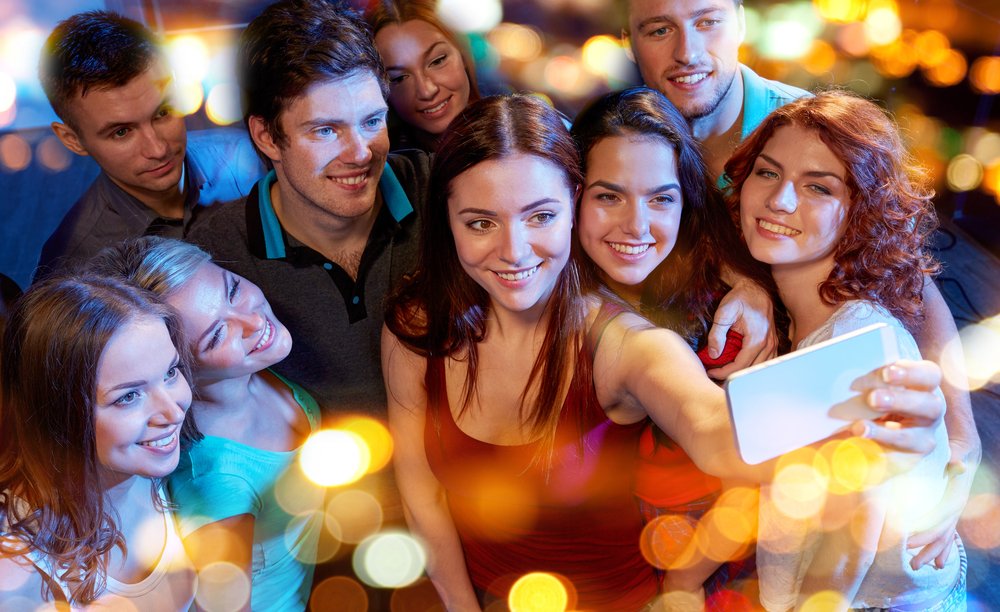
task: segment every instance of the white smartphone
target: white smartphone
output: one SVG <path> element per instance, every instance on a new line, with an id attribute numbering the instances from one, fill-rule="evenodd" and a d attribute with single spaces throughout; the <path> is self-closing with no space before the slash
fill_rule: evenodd
<path id="1" fill-rule="evenodd" d="M 869 408 L 860 393 L 850 388 L 853 381 L 863 375 L 900 359 L 894 329 L 882 322 L 814 345 L 735 373 L 724 383 L 739 452 L 746 464 L 757 464 L 831 436 L 858 419 L 872 419 L 883 415 Z"/>

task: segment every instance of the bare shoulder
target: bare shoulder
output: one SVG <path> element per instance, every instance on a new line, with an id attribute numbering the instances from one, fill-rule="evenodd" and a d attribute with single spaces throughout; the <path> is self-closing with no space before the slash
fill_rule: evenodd
<path id="1" fill-rule="evenodd" d="M 39 570 L 23 555 L 10 555 L 0 552 L 0 599 L 3 609 L 32 609 L 38 604 L 44 603 L 48 600 L 42 598 L 44 579 Z"/>

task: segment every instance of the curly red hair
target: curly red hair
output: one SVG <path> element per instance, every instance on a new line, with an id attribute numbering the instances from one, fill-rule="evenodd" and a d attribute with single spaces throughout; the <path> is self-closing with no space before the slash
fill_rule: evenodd
<path id="1" fill-rule="evenodd" d="M 929 252 L 928 239 L 937 226 L 937 217 L 932 201 L 934 195 L 923 169 L 918 166 L 902 144 L 897 126 L 881 108 L 872 102 L 845 91 L 826 91 L 811 97 L 802 98 L 776 110 L 737 148 L 724 168 L 730 184 L 726 192 L 727 203 L 738 224 L 740 194 L 744 183 L 752 171 L 757 157 L 778 128 L 792 124 L 816 131 L 821 139 L 845 165 L 851 202 L 844 235 L 834 252 L 834 269 L 819 288 L 820 296 L 827 304 L 837 304 L 853 299 L 865 299 L 879 304 L 910 328 L 922 317 L 922 293 L 926 275 L 936 273 L 940 266 Z"/>

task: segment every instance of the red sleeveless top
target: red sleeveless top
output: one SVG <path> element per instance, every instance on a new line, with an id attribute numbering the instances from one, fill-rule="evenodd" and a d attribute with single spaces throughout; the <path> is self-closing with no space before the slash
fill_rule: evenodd
<path id="1" fill-rule="evenodd" d="M 455 423 L 448 401 L 443 358 L 430 358 L 427 370 L 428 411 L 424 439 L 429 466 L 446 490 L 451 514 L 462 544 L 470 577 L 475 587 L 505 600 L 512 583 L 525 574 L 538 571 L 560 574 L 572 584 L 578 597 L 571 607 L 595 610 L 637 611 L 658 593 L 657 577 L 640 552 L 639 542 L 643 523 L 632 493 L 639 434 L 645 422 L 623 427 L 610 421 L 597 403 L 592 381 L 582 381 L 575 375 L 561 411 L 551 461 L 539 457 L 540 442 L 511 446 L 490 444 L 468 436 Z M 591 351 L 585 347 L 578 358 L 591 360 Z M 607 321 L 617 313 L 617 308 L 606 306 L 601 312 L 610 311 Z"/>

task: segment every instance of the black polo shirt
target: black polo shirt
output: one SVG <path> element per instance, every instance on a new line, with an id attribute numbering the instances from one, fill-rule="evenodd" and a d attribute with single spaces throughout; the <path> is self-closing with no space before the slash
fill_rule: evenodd
<path id="1" fill-rule="evenodd" d="M 244 201 L 224 205 L 190 233 L 189 239 L 205 247 L 221 265 L 256 283 L 267 297 L 278 319 L 288 327 L 294 340 L 291 355 L 273 369 L 307 389 L 318 400 L 325 418 L 349 412 L 385 417 L 386 401 L 380 363 L 380 338 L 385 297 L 416 264 L 420 227 L 420 211 L 423 207 L 428 173 L 428 157 L 423 153 L 413 151 L 389 156 L 379 184 L 381 206 L 362 255 L 356 282 L 339 266 L 283 230 L 270 201 L 270 186 L 275 178 L 273 172 L 261 179 Z"/>

